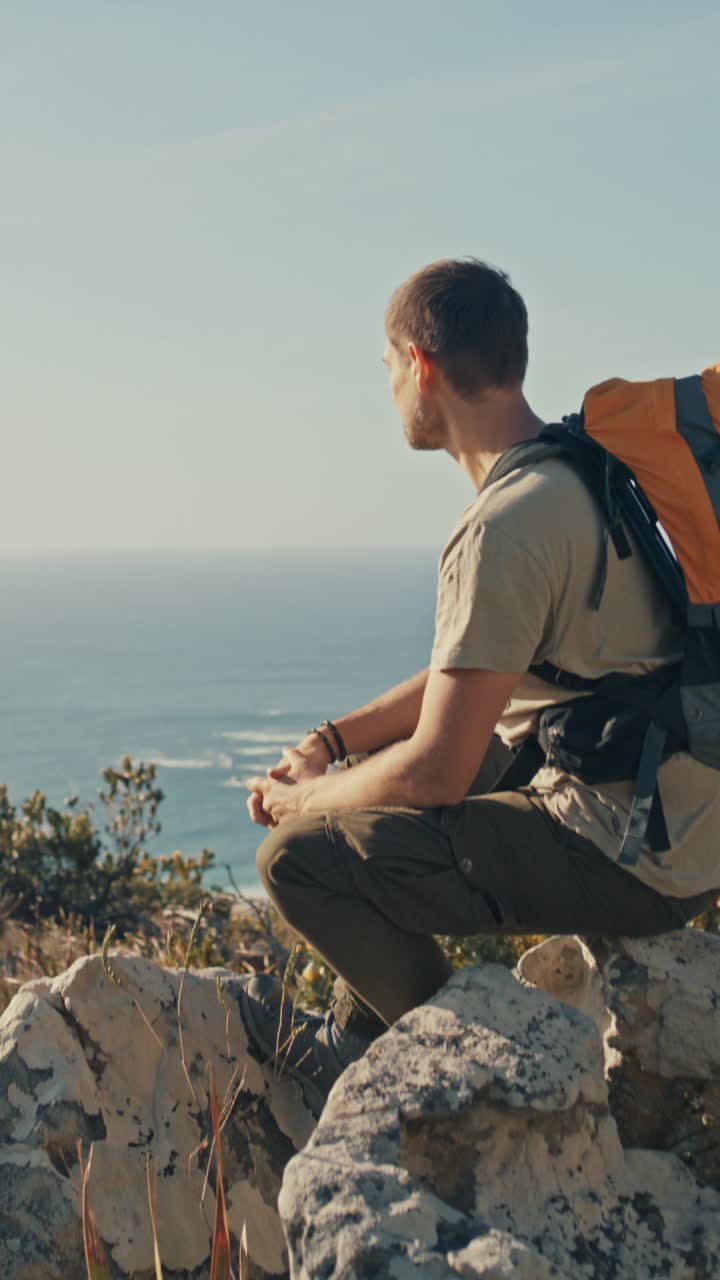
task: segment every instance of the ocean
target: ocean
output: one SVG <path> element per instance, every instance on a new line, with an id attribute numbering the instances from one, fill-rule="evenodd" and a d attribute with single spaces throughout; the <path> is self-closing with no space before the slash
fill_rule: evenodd
<path id="1" fill-rule="evenodd" d="M 230 872 L 241 889 L 259 889 L 254 853 L 263 833 L 246 817 L 244 780 L 277 760 L 283 743 L 294 744 L 312 725 L 357 706 L 427 664 L 432 640 L 438 550 L 418 550 L 50 554 L 19 554 L 0 558 L 0 588 L 4 614 L 0 634 L 0 776 L 15 803 L 39 789 L 58 807 L 73 794 L 84 804 L 95 801 L 101 769 L 129 753 L 135 761 L 154 761 L 165 797 L 159 809 L 162 831 L 147 846 L 155 855 L 179 849 L 188 856 L 209 847 L 217 857 L 209 882 L 226 886 Z"/>

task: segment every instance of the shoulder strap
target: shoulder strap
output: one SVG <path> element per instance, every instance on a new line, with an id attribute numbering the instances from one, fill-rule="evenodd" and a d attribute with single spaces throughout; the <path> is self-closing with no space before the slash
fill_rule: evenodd
<path id="1" fill-rule="evenodd" d="M 638 542 L 646 562 L 669 598 L 675 621 L 686 626 L 688 602 L 684 578 L 667 538 L 663 537 L 657 515 L 649 499 L 626 464 L 587 434 L 581 414 L 568 417 L 559 424 L 548 424 L 535 438 L 521 442 L 501 455 L 486 478 L 483 488 L 520 468 L 554 457 L 564 458 L 572 465 L 597 504 L 605 524 L 600 560 L 590 596 L 590 607 L 598 609 L 602 598 L 607 574 L 607 542 L 610 537 L 620 560 L 633 553 L 623 525 L 624 520 Z"/>
<path id="2" fill-rule="evenodd" d="M 621 522 L 616 496 L 615 471 L 623 465 L 584 432 L 582 415 L 574 415 L 563 420 L 562 424 L 547 424 L 535 438 L 522 442 L 508 450 L 498 459 L 486 478 L 483 488 L 520 468 L 555 457 L 564 459 L 572 465 L 600 510 L 604 523 L 600 560 L 589 598 L 590 607 L 597 610 L 602 598 L 607 576 L 607 542 L 611 536 L 617 555 L 621 560 L 631 555 L 631 548 Z"/>
<path id="3" fill-rule="evenodd" d="M 547 427 L 537 437 L 518 443 L 503 453 L 490 470 L 485 480 L 481 492 L 491 484 L 504 478 L 512 472 L 535 462 L 548 460 L 548 458 L 568 456 L 568 451 L 562 442 L 556 439 L 555 435 L 545 435 L 553 429 Z"/>
<path id="4" fill-rule="evenodd" d="M 531 665 L 528 670 L 530 674 L 546 682 L 564 690 L 576 692 L 591 692 L 600 690 L 607 684 L 608 676 L 594 677 L 584 677 L 564 670 L 547 661 Z"/>

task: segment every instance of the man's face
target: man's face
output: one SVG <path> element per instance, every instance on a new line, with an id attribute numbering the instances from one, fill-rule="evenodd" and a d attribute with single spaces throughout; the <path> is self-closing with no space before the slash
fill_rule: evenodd
<path id="1" fill-rule="evenodd" d="M 383 359 L 390 372 L 390 391 L 393 402 L 401 417 L 407 441 L 412 448 L 418 450 L 438 450 L 446 447 L 447 434 L 445 420 L 432 394 L 421 390 L 418 385 L 418 366 L 406 349 L 403 353 L 388 339 L 386 343 Z"/>

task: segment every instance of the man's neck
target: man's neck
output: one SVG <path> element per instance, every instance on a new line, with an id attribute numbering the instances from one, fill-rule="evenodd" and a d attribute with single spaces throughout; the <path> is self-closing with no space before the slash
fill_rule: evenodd
<path id="1" fill-rule="evenodd" d="M 480 490 L 497 459 L 514 445 L 537 435 L 545 424 L 532 410 L 520 391 L 513 393 L 493 392 L 474 405 L 461 405 L 459 410 L 448 415 L 448 452 L 464 469 L 476 490 Z"/>

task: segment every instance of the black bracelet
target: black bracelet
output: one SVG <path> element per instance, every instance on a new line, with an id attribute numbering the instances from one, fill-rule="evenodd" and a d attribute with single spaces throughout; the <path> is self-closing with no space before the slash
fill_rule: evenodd
<path id="1" fill-rule="evenodd" d="M 327 719 L 322 722 L 322 728 L 327 727 L 334 739 L 338 750 L 338 761 L 343 762 L 347 757 L 347 751 L 341 733 L 333 723 Z"/>
<path id="2" fill-rule="evenodd" d="M 308 732 L 311 734 L 315 734 L 321 738 L 327 750 L 329 758 L 329 762 L 333 764 L 337 762 L 336 754 L 330 741 L 322 729 L 315 727 Z"/>

